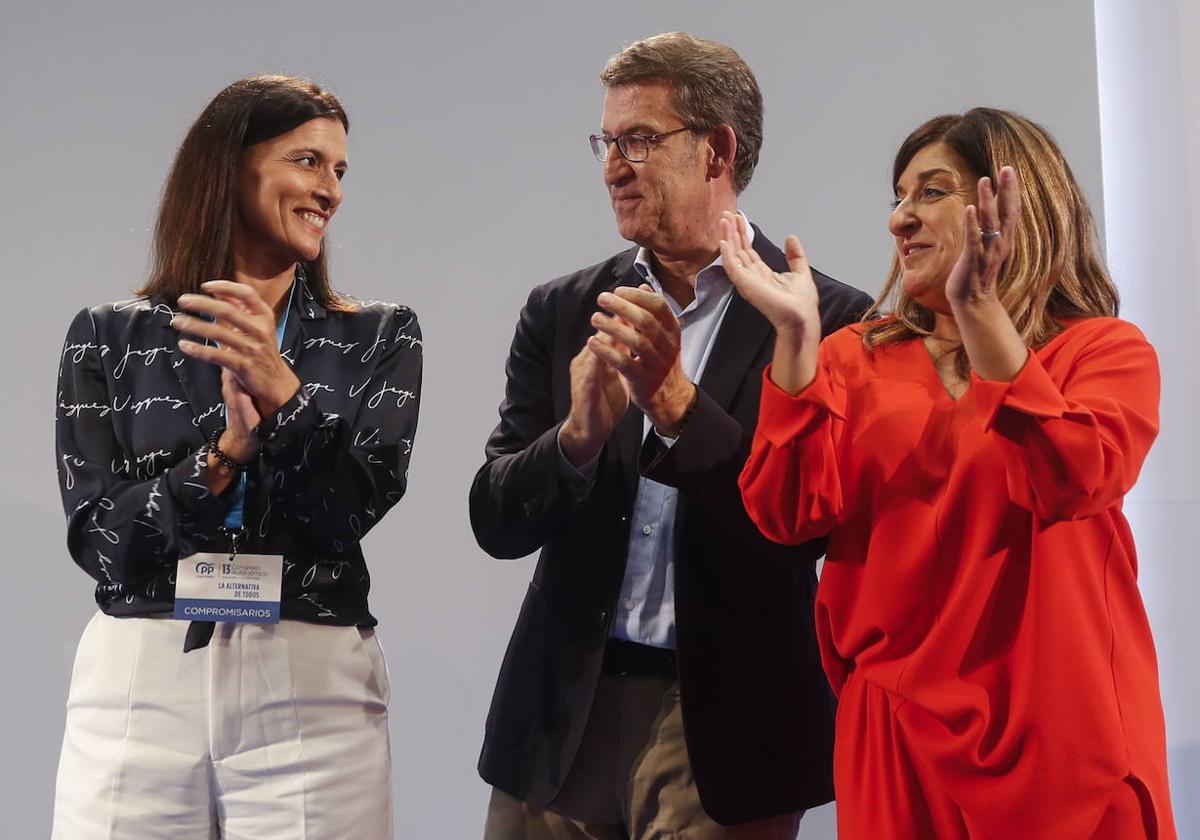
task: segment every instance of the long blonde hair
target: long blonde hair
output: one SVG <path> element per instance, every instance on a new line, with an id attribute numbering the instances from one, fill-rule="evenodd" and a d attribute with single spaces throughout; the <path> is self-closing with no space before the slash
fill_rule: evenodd
<path id="1" fill-rule="evenodd" d="M 1071 170 L 1054 140 L 1044 128 L 1017 114 L 992 108 L 975 108 L 961 115 L 942 115 L 929 120 L 912 132 L 899 148 L 893 164 L 893 185 L 920 149 L 942 141 L 961 157 L 975 179 L 988 175 L 996 184 L 1000 168 L 1012 165 L 1018 176 L 1022 210 L 1014 228 L 1012 249 L 999 274 L 996 292 L 1027 346 L 1038 347 L 1060 332 L 1063 319 L 1117 315 L 1119 303 L 1118 291 L 1097 254 L 1092 215 Z M 903 271 L 898 258 L 894 256 L 888 280 L 874 305 L 866 312 L 863 339 L 867 349 L 932 334 L 934 314 L 905 293 L 900 282 Z M 958 372 L 965 377 L 969 369 L 965 353 L 960 347 L 956 361 Z M 884 311 L 894 317 L 877 319 Z"/>

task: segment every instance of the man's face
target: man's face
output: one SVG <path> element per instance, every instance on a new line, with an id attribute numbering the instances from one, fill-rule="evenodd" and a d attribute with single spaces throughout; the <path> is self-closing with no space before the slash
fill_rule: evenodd
<path id="1" fill-rule="evenodd" d="M 706 200 L 707 162 L 701 152 L 702 143 L 692 132 L 684 131 L 651 143 L 647 160 L 635 164 L 625 160 L 614 143 L 610 144 L 604 168 L 604 175 L 620 236 L 652 251 L 667 253 L 701 234 L 708 219 Z M 604 136 L 613 138 L 630 133 L 646 135 L 660 134 L 680 128 L 685 124 L 671 106 L 671 85 L 664 82 L 646 82 L 609 88 L 605 95 L 601 129 Z"/>

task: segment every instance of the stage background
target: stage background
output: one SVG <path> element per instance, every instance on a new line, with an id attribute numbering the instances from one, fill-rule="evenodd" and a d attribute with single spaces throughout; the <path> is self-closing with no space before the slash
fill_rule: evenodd
<path id="1" fill-rule="evenodd" d="M 94 608 L 91 583 L 67 557 L 53 458 L 54 380 L 65 327 L 78 308 L 126 296 L 142 280 L 158 194 L 175 149 L 193 118 L 213 94 L 236 77 L 261 72 L 299 73 L 328 85 L 342 97 L 352 121 L 346 199 L 328 235 L 335 284 L 356 296 L 399 300 L 417 309 L 427 340 L 422 416 L 406 498 L 364 542 L 374 579 L 372 601 L 393 677 L 392 728 L 397 838 L 478 838 L 488 792 L 474 770 L 494 678 L 534 561 L 494 562 L 475 547 L 467 521 L 466 495 L 503 390 L 503 363 L 519 308 L 533 285 L 597 261 L 622 248 L 586 136 L 598 128 L 602 91 L 596 77 L 606 58 L 632 39 L 681 28 L 737 47 L 759 76 L 766 102 L 766 137 L 759 168 L 741 206 L 776 242 L 797 231 L 817 267 L 874 293 L 887 270 L 890 157 L 909 129 L 933 114 L 984 104 L 1016 109 L 1048 126 L 1061 142 L 1100 220 L 1106 219 L 1103 179 L 1123 170 L 1120 225 L 1141 238 L 1122 239 L 1117 272 L 1131 318 L 1145 327 L 1164 355 L 1167 422 L 1133 511 L 1162 665 L 1177 805 L 1197 788 L 1200 720 L 1193 624 L 1198 513 L 1196 415 L 1196 168 L 1196 88 L 1179 86 L 1197 59 L 1182 54 L 1181 21 L 1198 37 L 1196 13 L 1168 0 L 1123 12 L 1108 1 L 1110 51 L 1126 57 L 1110 71 L 1127 95 L 1102 113 L 1097 71 L 1096 17 L 1091 0 L 891 3 L 468 3 L 461 0 L 336 4 L 312 2 L 66 3 L 11 1 L 0 7 L 0 247 L 5 257 L 7 327 L 0 333 L 5 389 L 0 610 L 5 689 L 1 694 L 0 806 L 9 838 L 47 835 L 70 666 L 78 636 Z M 833 807 L 828 805 L 805 818 L 802 838 L 833 838 Z M 1181 831 L 1200 832 L 1194 805 L 1180 807 Z M 1122 160 L 1101 159 L 1101 116 L 1105 116 L 1105 149 Z M 1156 86 L 1153 103 L 1140 102 L 1144 84 Z"/>

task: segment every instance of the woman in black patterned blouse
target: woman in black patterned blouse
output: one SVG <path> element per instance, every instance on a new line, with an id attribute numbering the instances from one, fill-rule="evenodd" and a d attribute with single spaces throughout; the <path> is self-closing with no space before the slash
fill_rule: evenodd
<path id="1" fill-rule="evenodd" d="M 391 831 L 386 672 L 367 602 L 369 578 L 359 541 L 403 494 L 419 405 L 422 345 L 415 313 L 395 304 L 353 302 L 331 290 L 323 237 L 342 200 L 348 118 L 333 95 L 304 80 L 279 75 L 240 79 L 215 97 L 185 136 L 165 188 L 156 226 L 152 272 L 136 299 L 83 309 L 69 328 L 61 363 L 57 401 L 57 456 L 71 556 L 95 581 L 99 611 L 86 628 L 74 665 L 55 807 L 55 838 L 305 837 L 385 838 Z"/>

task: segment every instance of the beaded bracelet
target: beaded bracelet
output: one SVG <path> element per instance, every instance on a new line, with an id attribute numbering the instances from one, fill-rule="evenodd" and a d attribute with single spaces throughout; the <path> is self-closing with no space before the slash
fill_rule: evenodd
<path id="1" fill-rule="evenodd" d="M 237 462 L 221 449 L 219 445 L 219 438 L 227 428 L 224 427 L 216 427 L 210 435 L 208 442 L 208 450 L 219 464 L 235 474 L 244 470 L 247 465 Z"/>

